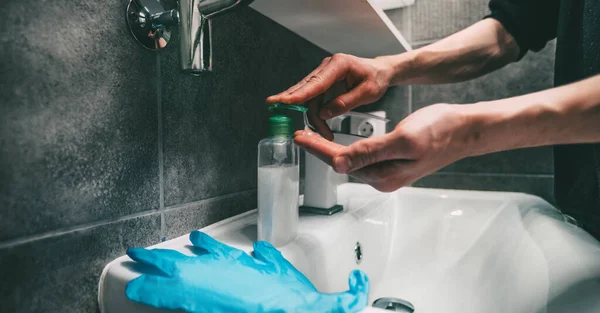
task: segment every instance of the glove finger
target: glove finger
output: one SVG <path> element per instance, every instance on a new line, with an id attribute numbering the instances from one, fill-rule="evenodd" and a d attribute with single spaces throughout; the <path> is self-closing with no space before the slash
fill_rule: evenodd
<path id="1" fill-rule="evenodd" d="M 338 313 L 357 313 L 364 309 L 368 304 L 369 281 L 365 273 L 355 269 L 350 275 L 348 280 L 349 286 L 349 290 L 345 292 L 325 294 L 317 293 L 318 295 L 317 300 L 313 301 L 307 302 L 305 306 L 306 310 L 301 312 L 313 312 Z"/>
<path id="2" fill-rule="evenodd" d="M 351 272 L 348 280 L 350 289 L 349 292 L 358 295 L 362 295 L 366 297 L 368 294 L 370 285 L 369 280 L 366 274 L 359 270 L 355 270 Z"/>
<path id="3" fill-rule="evenodd" d="M 281 252 L 269 243 L 264 241 L 259 241 L 254 243 L 254 249 L 253 254 L 255 258 L 269 265 L 280 275 L 290 277 L 295 282 L 301 282 L 306 288 L 317 291 L 313 284 L 284 257 Z"/>
<path id="4" fill-rule="evenodd" d="M 351 313 L 358 312 L 367 306 L 368 304 L 369 281 L 367 275 L 363 272 L 359 270 L 355 270 L 351 272 L 348 280 L 350 289 L 348 291 L 341 294 L 339 299 L 342 306 L 345 310 L 345 312 Z"/>
<path id="5" fill-rule="evenodd" d="M 186 299 L 184 294 L 178 280 L 159 276 L 143 275 L 127 283 L 125 293 L 127 298 L 135 302 L 141 303 L 158 308 L 174 310 L 185 308 Z"/>
<path id="6" fill-rule="evenodd" d="M 190 240 L 194 246 L 206 250 L 210 254 L 218 258 L 237 259 L 247 257 L 249 257 L 244 251 L 234 248 L 219 242 L 208 235 L 202 232 L 196 230 L 190 233 Z"/>
<path id="7" fill-rule="evenodd" d="M 255 258 L 276 268 L 278 272 L 282 266 L 286 266 L 288 262 L 282 255 L 280 251 L 279 251 L 269 243 L 264 241 L 256 241 L 253 246 L 254 248 L 253 255 Z"/>
<path id="8" fill-rule="evenodd" d="M 190 258 L 189 257 L 177 251 L 164 249 L 154 249 L 150 250 L 142 248 L 131 248 L 127 250 L 127 255 L 132 259 L 137 262 L 154 267 L 163 273 L 168 276 L 174 276 L 177 272 L 176 262 L 185 260 Z"/>
<path id="9" fill-rule="evenodd" d="M 321 295 L 323 308 L 318 311 L 332 313 L 358 313 L 368 305 L 368 298 L 369 282 L 367 276 L 362 271 L 356 270 L 349 275 L 349 285 L 350 289 L 348 291 L 339 293 L 325 294 Z"/>

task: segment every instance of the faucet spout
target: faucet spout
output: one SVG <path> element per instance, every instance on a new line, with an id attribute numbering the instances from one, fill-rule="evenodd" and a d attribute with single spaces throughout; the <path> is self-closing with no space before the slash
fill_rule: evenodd
<path id="1" fill-rule="evenodd" d="M 127 11 L 127 20 L 130 31 L 137 41 L 146 48 L 152 50 L 162 49 L 166 46 L 170 38 L 170 27 L 179 23 L 180 58 L 181 70 L 185 73 L 192 75 L 198 75 L 203 72 L 212 70 L 212 18 L 231 11 L 239 7 L 246 6 L 253 2 L 253 0 L 178 0 L 178 10 L 165 10 L 159 0 L 129 0 Z"/>
<path id="2" fill-rule="evenodd" d="M 236 8 L 250 4 L 254 0 L 179 0 L 180 30 L 180 47 L 181 69 L 182 71 L 191 75 L 198 75 L 203 72 L 212 70 L 212 18 L 230 11 Z"/>
<path id="3" fill-rule="evenodd" d="M 180 58 L 181 70 L 185 73 L 192 75 L 198 75 L 203 72 L 212 70 L 211 21 L 203 15 L 199 9 L 200 7 L 198 2 L 203 2 L 196 0 L 179 0 L 179 10 L 180 20 L 179 24 L 180 36 Z"/>

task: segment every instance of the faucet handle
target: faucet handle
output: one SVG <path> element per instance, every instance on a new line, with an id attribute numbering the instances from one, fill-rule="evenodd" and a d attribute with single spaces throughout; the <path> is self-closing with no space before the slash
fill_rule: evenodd
<path id="1" fill-rule="evenodd" d="M 154 25 L 168 25 L 177 24 L 179 21 L 179 14 L 177 10 L 173 9 L 171 10 L 165 11 L 158 13 L 153 14 L 150 16 L 151 20 Z"/>
<path id="2" fill-rule="evenodd" d="M 147 49 L 152 50 L 157 50 L 166 47 L 171 37 L 170 25 L 178 23 L 178 15 L 176 10 L 166 10 L 162 4 L 156 0 L 129 0 L 127 8 L 127 23 L 130 31 L 137 42 Z"/>

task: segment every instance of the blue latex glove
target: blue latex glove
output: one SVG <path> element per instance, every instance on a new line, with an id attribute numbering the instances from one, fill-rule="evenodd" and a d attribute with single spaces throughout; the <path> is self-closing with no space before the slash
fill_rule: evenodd
<path id="1" fill-rule="evenodd" d="M 349 279 L 350 290 L 342 293 L 325 294 L 318 292 L 311 282 L 285 259 L 280 252 L 267 242 L 255 242 L 253 257 L 238 249 L 223 244 L 201 232 L 195 231 L 190 234 L 190 241 L 200 250 L 197 256 L 187 256 L 174 250 L 133 248 L 126 252 L 135 261 L 151 266 L 158 270 L 156 273 L 146 273 L 128 283 L 125 294 L 131 300 L 155 307 L 166 309 L 181 309 L 191 313 L 224 312 L 228 313 L 247 312 L 275 312 L 279 313 L 290 312 L 324 312 L 348 313 L 361 311 L 366 305 L 369 286 L 368 278 L 363 272 L 356 270 L 351 273 Z"/>

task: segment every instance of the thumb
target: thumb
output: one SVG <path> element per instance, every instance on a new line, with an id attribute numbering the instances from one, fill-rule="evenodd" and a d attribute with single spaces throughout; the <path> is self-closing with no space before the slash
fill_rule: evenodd
<path id="1" fill-rule="evenodd" d="M 275 267 L 279 272 L 282 266 L 286 266 L 288 263 L 279 250 L 278 250 L 273 246 L 269 243 L 265 241 L 258 241 L 253 244 L 254 249 L 253 254 L 255 258 L 263 262 L 271 265 Z"/>
<path id="2" fill-rule="evenodd" d="M 359 270 L 354 270 L 349 277 L 349 290 L 345 292 L 328 294 L 322 294 L 324 306 L 312 311 L 318 311 L 332 313 L 352 313 L 359 312 L 368 305 L 369 281 L 366 274 Z"/>
<path id="3" fill-rule="evenodd" d="M 349 290 L 341 294 L 340 303 L 345 311 L 343 312 L 358 312 L 364 308 L 368 305 L 369 281 L 367 275 L 363 272 L 359 270 L 353 270 L 349 276 Z"/>
<path id="4" fill-rule="evenodd" d="M 336 172 L 346 174 L 378 162 L 389 160 L 397 158 L 394 147 L 393 147 L 395 138 L 389 134 L 386 135 L 359 140 L 341 151 L 338 155 L 334 157 L 332 165 Z"/>
<path id="5" fill-rule="evenodd" d="M 351 289 L 348 291 L 358 297 L 363 297 L 366 302 L 369 290 L 369 286 L 370 286 L 368 277 L 365 273 L 359 270 L 355 270 L 350 273 L 349 279 L 349 288 Z"/>

